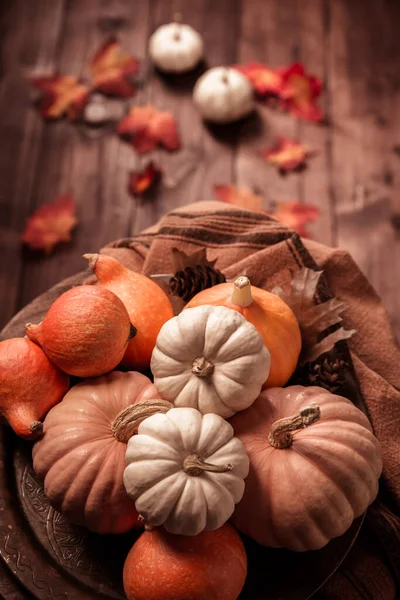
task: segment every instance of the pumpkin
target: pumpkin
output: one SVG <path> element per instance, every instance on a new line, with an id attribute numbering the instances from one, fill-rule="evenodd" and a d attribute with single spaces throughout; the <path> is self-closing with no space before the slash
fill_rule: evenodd
<path id="1" fill-rule="evenodd" d="M 51 408 L 60 401 L 69 389 L 69 377 L 52 364 L 40 347 L 28 339 L 20 338 L 13 338 L 0 342 L 0 416 L 4 417 L 17 435 L 25 439 L 35 439 L 43 433 L 43 423 L 40 421 Z"/>
<path id="2" fill-rule="evenodd" d="M 126 494 L 123 482 L 123 473 L 125 466 L 126 443 L 136 430 L 141 420 L 159 410 L 167 410 L 171 405 L 158 399 L 157 391 L 149 379 L 140 373 L 132 372 L 127 373 L 113 372 L 105 376 L 81 382 L 72 388 L 60 403 L 49 412 L 44 423 L 44 437 L 33 447 L 33 464 L 35 472 L 44 480 L 44 490 L 52 505 L 74 523 L 85 526 L 96 533 L 120 533 L 128 530 L 137 523 L 137 514 L 133 502 Z"/>
<path id="3" fill-rule="evenodd" d="M 131 321 L 136 326 L 136 335 L 129 343 L 121 362 L 122 367 L 132 370 L 146 370 L 149 366 L 152 352 L 159 332 L 163 324 L 175 315 L 168 297 L 162 289 L 148 277 L 124 267 L 119 261 L 107 255 L 91 254 L 85 254 L 84 257 L 88 259 L 89 265 L 94 271 L 101 287 L 113 292 L 125 305 Z"/>
<path id="4" fill-rule="evenodd" d="M 179 73 L 191 70 L 198 65 L 203 56 L 204 47 L 201 35 L 189 25 L 178 22 L 161 25 L 151 36 L 149 42 L 149 53 L 152 60 L 156 67 L 166 72 L 170 72 Z"/>
<path id="5" fill-rule="evenodd" d="M 206 120 L 217 123 L 229 123 L 241 119 L 252 111 L 254 107 L 253 90 L 248 78 L 236 69 L 228 67 L 214 67 L 205 72 L 198 80 L 194 88 L 193 95 L 193 100 L 202 117 Z"/>
<path id="6" fill-rule="evenodd" d="M 151 361 L 151 367 L 155 385 L 163 398 L 172 402 L 178 407 L 190 406 L 197 409 L 204 414 L 210 412 L 227 417 L 250 406 L 259 394 L 263 383 L 268 376 L 270 364 L 270 355 L 255 327 L 236 311 L 223 307 L 201 306 L 183 312 L 166 323 L 162 328 L 157 338 Z"/>
<path id="7" fill-rule="evenodd" d="M 276 295 L 251 285 L 248 277 L 239 277 L 232 283 L 223 283 L 200 292 L 184 308 L 189 308 L 204 305 L 222 305 L 238 311 L 250 322 L 254 325 L 261 335 L 271 355 L 271 366 L 268 379 L 263 387 L 282 386 L 286 384 L 296 367 L 301 348 L 301 335 L 299 326 L 295 315 L 283 300 Z"/>
<path id="8" fill-rule="evenodd" d="M 204 530 L 212 530 L 221 527 L 232 515 L 235 504 L 242 498 L 244 490 L 244 478 L 248 475 L 249 461 L 241 441 L 233 437 L 233 427 L 221 417 L 215 414 L 204 415 L 192 408 L 173 408 L 165 414 L 156 414 L 144 420 L 138 428 L 138 434 L 129 440 L 126 455 L 127 466 L 124 473 L 124 482 L 128 495 L 135 500 L 136 507 L 148 527 L 163 525 L 171 534 L 196 535 Z"/>
<path id="9" fill-rule="evenodd" d="M 348 529 L 354 519 L 362 514 L 377 495 L 379 477 L 382 470 L 381 452 L 378 441 L 373 434 L 367 417 L 347 399 L 319 387 L 292 386 L 287 388 L 274 388 L 264 391 L 247 411 L 231 420 L 236 435 L 243 441 L 250 458 L 250 470 L 243 499 L 236 509 L 233 520 L 238 529 L 264 546 L 283 547 L 296 551 L 312 550 L 322 548 L 333 538 L 340 536 Z"/>
<path id="10" fill-rule="evenodd" d="M 244 546 L 238 534 L 231 525 L 226 524 L 214 531 L 205 531 L 194 537 L 172 535 L 162 529 L 144 532 L 131 549 L 125 561 L 123 575 L 124 588 L 128 600 L 202 600 L 236 600 L 242 590 L 247 572 L 247 558 Z"/>

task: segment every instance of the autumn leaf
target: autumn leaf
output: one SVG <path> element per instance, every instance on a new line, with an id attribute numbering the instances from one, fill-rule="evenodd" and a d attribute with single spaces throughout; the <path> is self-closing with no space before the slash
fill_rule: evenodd
<path id="1" fill-rule="evenodd" d="M 265 160 L 278 168 L 280 173 L 284 175 L 291 171 L 301 171 L 306 167 L 308 158 L 315 156 L 317 152 L 313 150 L 310 150 L 304 146 L 302 144 L 290 139 L 282 137 L 278 140 L 276 145 L 261 152 L 261 153 Z"/>
<path id="2" fill-rule="evenodd" d="M 106 94 L 122 98 L 132 97 L 135 92 L 135 88 L 131 79 L 139 71 L 139 61 L 129 53 L 123 51 L 119 42 L 113 38 L 105 41 L 94 56 L 91 62 L 90 69 L 92 77 L 93 88 Z"/>
<path id="3" fill-rule="evenodd" d="M 41 206 L 27 221 L 25 229 L 22 235 L 22 242 L 32 249 L 43 250 L 47 253 L 51 252 L 57 243 L 71 240 L 71 230 L 75 227 L 78 222 L 75 213 L 75 206 L 73 198 L 69 195 L 61 195 L 52 202 Z"/>
<path id="4" fill-rule="evenodd" d="M 307 268 L 303 268 L 292 277 L 290 294 L 285 294 L 281 288 L 275 288 L 271 291 L 280 296 L 293 311 L 298 321 L 302 337 L 302 349 L 299 362 L 301 366 L 315 360 L 322 354 L 330 351 L 338 341 L 348 339 L 354 334 L 356 330 L 347 330 L 341 325 L 332 332 L 324 335 L 332 326 L 341 324 L 342 320 L 341 314 L 346 308 L 345 304 L 336 298 L 331 299 L 317 305 L 314 299 L 317 287 L 322 271 L 314 271 Z"/>
<path id="5" fill-rule="evenodd" d="M 131 141 L 136 150 L 140 153 L 145 153 L 153 150 L 159 145 L 171 151 L 176 150 L 180 147 L 180 137 L 178 132 L 176 120 L 170 112 L 163 112 L 149 105 L 148 106 L 132 107 L 127 115 L 118 123 L 117 132 L 123 137 Z"/>
<path id="6" fill-rule="evenodd" d="M 81 114 L 88 100 L 90 91 L 89 87 L 78 80 L 75 76 L 69 75 L 55 75 L 47 77 L 36 77 L 31 79 L 31 85 L 40 91 L 42 95 L 38 103 L 40 113 L 44 119 L 57 119 L 67 115 L 69 119 L 73 120 L 78 118 Z"/>
<path id="7" fill-rule="evenodd" d="M 315 221 L 319 215 L 319 211 L 316 206 L 309 204 L 302 204 L 296 201 L 291 201 L 284 203 L 279 203 L 274 211 L 267 213 L 272 217 L 287 227 L 296 231 L 303 237 L 310 237 L 306 227 L 307 224 Z"/>
<path id="8" fill-rule="evenodd" d="M 279 94 L 282 107 L 292 113 L 293 115 L 300 116 L 310 121 L 319 122 L 323 119 L 323 113 L 320 107 L 316 104 L 316 100 L 320 95 L 322 91 L 322 82 L 316 77 L 307 73 L 303 65 L 299 63 L 295 63 L 289 67 L 278 70 L 282 79 L 282 87 Z"/>
<path id="9" fill-rule="evenodd" d="M 258 62 L 251 62 L 243 65 L 234 65 L 234 67 L 247 76 L 252 84 L 255 91 L 259 96 L 279 96 L 282 86 L 282 77 L 279 71 L 276 71 Z"/>
<path id="10" fill-rule="evenodd" d="M 129 191 L 134 195 L 141 195 L 148 191 L 151 186 L 160 178 L 162 172 L 152 161 L 141 171 L 133 171 L 130 176 L 129 183 Z"/>
<path id="11" fill-rule="evenodd" d="M 230 204 L 256 212 L 264 212 L 263 207 L 263 196 L 254 193 L 250 188 L 244 187 L 239 188 L 233 185 L 216 185 L 214 188 L 214 193 L 218 200 Z"/>

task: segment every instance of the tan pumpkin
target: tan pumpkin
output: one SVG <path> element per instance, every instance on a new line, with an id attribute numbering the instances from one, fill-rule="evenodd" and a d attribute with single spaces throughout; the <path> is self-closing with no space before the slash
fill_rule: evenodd
<path id="1" fill-rule="evenodd" d="M 378 480 L 382 470 L 382 463 L 380 447 L 366 416 L 348 400 L 318 387 L 291 386 L 287 388 L 272 388 L 264 391 L 249 409 L 231 419 L 235 434 L 244 444 L 250 460 L 250 469 L 243 498 L 236 508 L 233 520 L 238 529 L 264 546 L 283 547 L 296 551 L 319 549 L 347 530 L 355 518 L 361 515 L 375 498 L 378 490 Z"/>
<path id="2" fill-rule="evenodd" d="M 145 418 L 160 411 L 165 411 L 172 407 L 170 403 L 158 400 L 157 390 L 148 378 L 137 372 L 113 372 L 105 376 L 84 381 L 71 389 L 60 403 L 49 412 L 44 423 L 44 436 L 33 447 L 33 464 L 35 472 L 44 480 L 44 490 L 52 505 L 67 516 L 69 520 L 98 533 L 120 533 L 128 530 L 137 524 L 137 514 L 133 502 L 126 494 L 123 481 L 127 440 L 135 433 L 140 422 Z"/>

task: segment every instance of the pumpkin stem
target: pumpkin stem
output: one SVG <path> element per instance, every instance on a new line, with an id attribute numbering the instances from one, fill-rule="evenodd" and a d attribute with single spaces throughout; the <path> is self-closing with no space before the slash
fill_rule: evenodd
<path id="1" fill-rule="evenodd" d="M 231 303 L 241 307 L 246 307 L 252 304 L 253 300 L 252 297 L 250 280 L 245 276 L 240 276 L 234 281 L 233 290 L 231 298 Z"/>
<path id="2" fill-rule="evenodd" d="M 211 375 L 214 371 L 215 367 L 213 363 L 204 357 L 199 357 L 194 360 L 192 364 L 192 368 L 191 372 L 199 377 L 207 377 Z"/>
<path id="3" fill-rule="evenodd" d="M 203 461 L 198 455 L 194 454 L 192 455 L 188 455 L 184 460 L 183 464 L 183 468 L 184 472 L 191 476 L 195 477 L 200 476 L 204 471 L 208 472 L 223 473 L 228 472 L 233 470 L 233 464 L 218 465 L 214 465 Z"/>
<path id="4" fill-rule="evenodd" d="M 312 406 L 304 407 L 296 415 L 278 420 L 272 426 L 268 436 L 269 443 L 276 449 L 285 449 L 290 447 L 293 442 L 293 436 L 291 432 L 297 430 L 304 428 L 314 423 L 320 419 L 321 413 L 319 406 L 314 405 Z"/>
<path id="5" fill-rule="evenodd" d="M 151 416 L 158 413 L 167 413 L 173 406 L 170 402 L 159 399 L 154 399 L 133 405 L 129 405 L 119 413 L 111 424 L 111 431 L 116 440 L 126 444 L 132 436 L 137 430 L 142 421 Z"/>

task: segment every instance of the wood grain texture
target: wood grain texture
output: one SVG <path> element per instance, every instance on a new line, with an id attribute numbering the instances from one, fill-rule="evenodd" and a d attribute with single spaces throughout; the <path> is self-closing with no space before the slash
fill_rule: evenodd
<path id="1" fill-rule="evenodd" d="M 321 217 L 309 228 L 315 240 L 347 248 L 380 294 L 400 335 L 400 86 L 398 64 L 400 37 L 394 24 L 400 21 L 400 5 L 390 0 L 353 0 L 217 0 L 72 0 L 6 0 L 0 4 L 0 31 L 3 39 L 0 68 L 0 128 L 2 143 L 0 154 L 0 247 L 3 259 L 0 263 L 0 324 L 7 322 L 14 312 L 57 281 L 83 268 L 82 253 L 95 250 L 113 239 L 130 235 L 153 223 L 168 210 L 196 200 L 212 198 L 214 185 L 231 182 L 252 187 L 264 195 L 266 209 L 279 202 L 294 199 L 319 206 Z M 63 122 L 44 124 L 32 105 L 27 78 L 28 74 L 60 72 L 81 74 L 99 44 L 111 34 L 118 35 L 126 48 L 144 61 L 143 85 L 131 103 L 140 105 L 150 103 L 177 116 L 182 138 L 182 148 L 173 154 L 160 150 L 140 157 L 114 134 L 112 127 L 96 130 Z M 275 67 L 301 60 L 309 71 L 323 79 L 326 88 L 321 101 L 328 118 L 328 127 L 311 124 L 258 103 L 255 115 L 236 125 L 219 128 L 204 126 L 190 99 L 194 83 L 205 67 L 257 60 Z M 206 64 L 187 76 L 167 77 L 153 70 L 147 58 L 147 38 L 158 25 L 171 20 L 177 11 L 205 37 Z M 20 238 L 27 216 L 42 204 L 67 191 L 76 198 L 80 223 L 70 244 L 62 246 L 50 257 L 21 250 Z M 319 152 L 305 172 L 283 177 L 260 157 L 260 150 L 272 144 L 279 135 L 296 138 Z M 129 171 L 144 165 L 153 157 L 164 170 L 164 182 L 144 199 L 132 198 L 127 190 Z"/>

